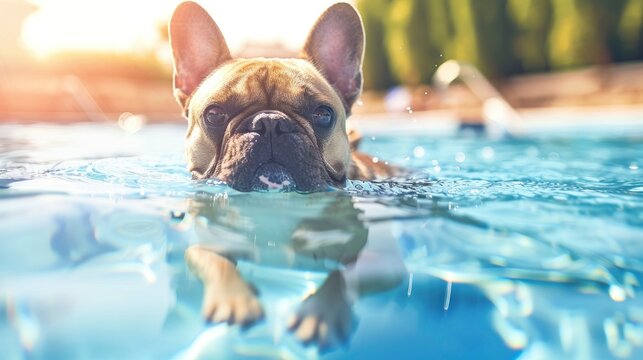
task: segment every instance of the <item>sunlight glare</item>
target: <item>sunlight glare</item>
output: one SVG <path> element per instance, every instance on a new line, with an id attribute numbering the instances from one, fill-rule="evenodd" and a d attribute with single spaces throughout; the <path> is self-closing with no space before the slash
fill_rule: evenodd
<path id="1" fill-rule="evenodd" d="M 39 56 L 47 56 L 58 52 L 71 51 L 102 51 L 125 52 L 152 49 L 159 41 L 158 23 L 162 18 L 164 8 L 168 8 L 167 4 L 159 6 L 156 1 L 150 0 L 129 1 L 125 0 L 101 1 L 66 0 L 40 0 L 34 2 L 41 8 L 26 20 L 23 27 L 23 39 L 28 49 Z"/>
<path id="2" fill-rule="evenodd" d="M 80 0 L 30 0 L 39 6 L 39 10 L 28 18 L 24 24 L 22 38 L 27 48 L 36 55 L 43 57 L 66 51 L 98 51 L 119 52 L 152 51 L 159 46 L 163 29 L 179 0 L 122 0 L 102 1 Z M 271 44 L 281 43 L 294 52 L 302 46 L 308 31 L 319 14 L 336 1 L 326 0 L 306 1 L 288 0 L 273 2 L 258 0 L 232 1 L 215 0 L 207 2 L 200 1 L 222 30 L 232 52 L 238 52 L 247 42 Z"/>

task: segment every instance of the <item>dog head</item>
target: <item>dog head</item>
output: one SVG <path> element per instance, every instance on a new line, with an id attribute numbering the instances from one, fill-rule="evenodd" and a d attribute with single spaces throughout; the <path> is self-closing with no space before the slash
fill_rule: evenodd
<path id="1" fill-rule="evenodd" d="M 360 17 L 351 5 L 341 3 L 333 5 L 322 14 L 309 33 L 300 58 L 286 59 L 263 58 L 241 59 L 232 57 L 222 34 L 217 25 L 203 8 L 194 2 L 184 2 L 176 8 L 169 25 L 170 40 L 174 59 L 174 93 L 188 121 L 186 140 L 186 152 L 189 169 L 195 179 L 214 178 L 224 181 L 237 190 L 246 191 L 283 187 L 304 192 L 322 190 L 329 186 L 342 186 L 345 182 L 350 160 L 350 150 L 346 130 L 346 119 L 362 87 L 361 67 L 364 45 L 364 34 Z"/>

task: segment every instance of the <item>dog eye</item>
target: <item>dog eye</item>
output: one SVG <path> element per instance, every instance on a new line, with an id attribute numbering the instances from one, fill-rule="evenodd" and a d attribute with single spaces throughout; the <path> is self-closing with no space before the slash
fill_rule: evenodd
<path id="1" fill-rule="evenodd" d="M 312 121 L 314 125 L 324 128 L 329 128 L 333 123 L 334 117 L 334 113 L 332 109 L 327 106 L 320 106 L 312 113 Z"/>
<path id="2" fill-rule="evenodd" d="M 211 127 L 220 127 L 226 124 L 229 117 L 227 113 L 221 108 L 217 106 L 211 106 L 206 109 L 204 115 L 204 119 L 206 124 Z"/>

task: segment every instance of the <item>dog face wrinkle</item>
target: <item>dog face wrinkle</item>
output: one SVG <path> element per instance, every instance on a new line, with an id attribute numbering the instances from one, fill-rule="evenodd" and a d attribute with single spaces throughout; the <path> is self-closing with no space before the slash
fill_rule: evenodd
<path id="1" fill-rule="evenodd" d="M 348 152 L 348 142 L 345 133 L 345 115 L 340 100 L 329 85 L 320 76 L 316 76 L 314 67 L 304 60 L 294 59 L 240 59 L 227 63 L 210 75 L 196 91 L 189 106 L 191 132 L 187 136 L 187 152 L 189 157 L 190 169 L 196 178 L 214 177 L 227 182 L 241 190 L 251 190 L 249 183 L 257 168 L 265 162 L 272 160 L 288 168 L 295 179 L 299 190 L 312 191 L 327 185 L 342 185 L 348 160 L 340 155 Z M 281 111 L 294 130 L 292 134 L 281 135 L 278 139 L 263 138 L 251 132 L 243 131 L 250 117 L 263 111 Z M 311 113 L 319 105 L 332 107 L 337 117 L 332 129 L 316 129 L 310 122 Z M 211 128 L 204 122 L 204 111 L 213 104 L 228 112 L 229 120 L 225 127 Z"/>

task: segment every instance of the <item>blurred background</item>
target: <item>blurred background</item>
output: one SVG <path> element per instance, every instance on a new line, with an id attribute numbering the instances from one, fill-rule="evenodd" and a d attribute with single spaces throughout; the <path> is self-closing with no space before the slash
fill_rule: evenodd
<path id="1" fill-rule="evenodd" d="M 364 68 L 365 92 L 354 113 L 361 114 L 458 110 L 461 117 L 478 119 L 482 100 L 475 88 L 457 79 L 446 89 L 436 85 L 436 71 L 446 60 L 455 59 L 460 65 L 469 64 L 477 71 L 469 76 L 487 78 L 502 97 L 518 110 L 540 108 L 643 108 L 643 0 L 358 0 L 353 2 L 363 16 L 367 38 Z M 168 44 L 166 24 L 178 0 L 101 0 L 0 0 L 0 121 L 113 121 L 130 117 L 153 121 L 182 121 L 171 88 L 171 56 Z M 238 56 L 296 56 L 310 27 L 321 12 L 335 1 L 242 1 L 202 0 L 201 4 L 210 12 L 221 28 L 233 53 Z"/>

